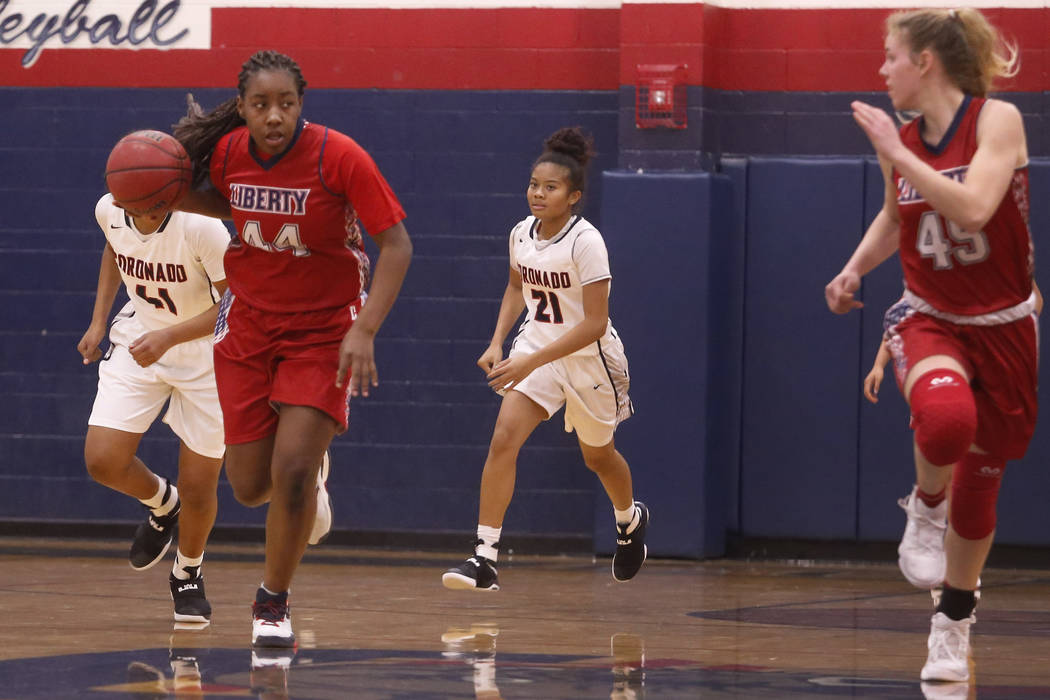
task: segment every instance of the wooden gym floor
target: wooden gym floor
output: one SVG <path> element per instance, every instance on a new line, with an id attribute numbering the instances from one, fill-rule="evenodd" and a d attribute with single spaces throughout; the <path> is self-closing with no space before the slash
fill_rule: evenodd
<path id="1" fill-rule="evenodd" d="M 0 651 L 0 700 L 35 698 L 361 698 L 695 699 L 704 698 L 1050 698 L 1050 571 L 988 570 L 975 627 L 972 684 L 919 684 L 931 608 L 930 595 L 910 588 L 893 565 L 809 562 L 649 561 L 634 581 L 621 585 L 611 579 L 608 559 L 515 557 L 500 564 L 501 591 L 492 594 L 444 590 L 439 574 L 463 555 L 312 547 L 293 585 L 292 620 L 300 645 L 294 656 L 252 654 L 250 647 L 250 604 L 261 575 L 261 545 L 213 545 L 203 568 L 214 620 L 205 629 L 173 629 L 167 582 L 171 556 L 147 572 L 133 572 L 124 560 L 126 543 L 2 537 L 0 541 L 0 602 L 4 633 Z"/>

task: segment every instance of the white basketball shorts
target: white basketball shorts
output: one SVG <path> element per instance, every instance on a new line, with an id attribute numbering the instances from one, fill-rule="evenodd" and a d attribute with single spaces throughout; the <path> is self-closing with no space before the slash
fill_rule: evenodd
<path id="1" fill-rule="evenodd" d="M 564 404 L 565 408 L 565 432 L 575 431 L 580 441 L 587 445 L 598 447 L 608 444 L 612 439 L 618 424 L 633 414 L 633 408 L 628 394 L 629 376 L 627 359 L 622 344 L 617 337 L 610 342 L 603 343 L 600 355 L 570 355 L 551 362 L 535 370 L 512 389 L 520 392 L 542 407 L 551 418 Z M 519 337 L 509 355 L 534 352 L 536 348 Z"/>
<path id="2" fill-rule="evenodd" d="M 222 416 L 216 389 L 212 350 L 212 340 L 210 336 L 177 345 L 169 349 L 158 361 L 146 368 L 140 367 L 133 359 L 128 349 L 128 344 L 147 332 L 126 306 L 111 326 L 110 337 L 111 347 L 99 365 L 98 392 L 87 424 L 139 434 L 145 433 L 159 414 L 165 403 L 170 403 L 163 420 L 192 452 L 211 458 L 221 458 L 225 451 Z"/>

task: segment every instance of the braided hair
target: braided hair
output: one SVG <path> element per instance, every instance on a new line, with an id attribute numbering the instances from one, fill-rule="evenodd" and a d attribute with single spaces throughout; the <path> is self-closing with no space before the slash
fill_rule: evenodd
<path id="1" fill-rule="evenodd" d="M 173 134 L 184 146 L 193 165 L 193 187 L 197 188 L 206 182 L 209 176 L 210 160 L 213 151 L 220 138 L 234 129 L 245 124 L 237 109 L 237 97 L 226 100 L 210 112 L 206 112 L 191 94 L 187 94 L 187 114 L 172 126 Z M 288 56 L 271 50 L 254 53 L 242 66 L 238 78 L 238 96 L 244 98 L 248 82 L 256 74 L 265 71 L 285 70 L 293 77 L 299 97 L 303 96 L 307 83 L 298 64 Z"/>

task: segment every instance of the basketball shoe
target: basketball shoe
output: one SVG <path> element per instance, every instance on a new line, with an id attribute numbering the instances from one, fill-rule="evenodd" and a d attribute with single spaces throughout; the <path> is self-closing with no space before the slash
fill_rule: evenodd
<path id="1" fill-rule="evenodd" d="M 331 530 L 333 519 L 332 501 L 326 487 L 326 483 L 330 469 L 330 458 L 329 453 L 327 449 L 323 456 L 321 466 L 318 472 L 317 481 L 317 504 L 315 520 L 307 542 L 311 545 L 321 544 L 327 537 Z"/>
<path id="2" fill-rule="evenodd" d="M 635 501 L 636 513 L 636 521 L 625 525 L 617 525 L 617 546 L 612 565 L 612 573 L 615 580 L 623 582 L 629 580 L 635 576 L 640 569 L 647 556 L 647 548 L 645 544 L 646 531 L 649 520 L 649 511 L 645 504 L 639 501 Z"/>
<path id="3" fill-rule="evenodd" d="M 176 492 L 175 497 L 176 503 L 166 515 L 160 516 L 155 515 L 151 509 L 147 508 L 148 514 L 147 519 L 137 527 L 129 553 L 129 561 L 132 568 L 136 570 L 145 570 L 150 568 L 158 562 L 166 553 L 174 537 L 179 512 L 181 508 L 181 502 Z M 164 503 L 168 501 L 174 488 L 168 480 L 164 499 Z"/>
<path id="4" fill-rule="evenodd" d="M 924 589 L 931 589 L 943 583 L 946 564 L 943 541 L 947 526 L 947 500 L 933 508 L 928 507 L 918 498 L 916 485 L 908 496 L 899 500 L 898 504 L 905 512 L 907 516 L 906 528 L 898 549 L 899 558 L 898 562 L 901 572 L 912 585 Z"/>
<path id="5" fill-rule="evenodd" d="M 938 612 L 934 614 L 931 620 L 931 629 L 928 639 L 928 657 L 920 675 L 921 681 L 967 681 L 969 677 L 970 626 L 977 620 L 973 615 L 958 621 L 953 620 L 943 613 Z"/>
<path id="6" fill-rule="evenodd" d="M 442 576 L 442 583 L 446 588 L 456 590 L 474 590 L 499 591 L 498 572 L 492 561 L 479 555 L 474 555 L 461 564 L 446 571 Z"/>
<path id="7" fill-rule="evenodd" d="M 269 593 L 261 587 L 257 591 L 256 599 L 252 607 L 253 616 L 252 643 L 253 647 L 294 648 L 296 643 L 291 623 L 287 591 L 274 595 Z"/>
<path id="8" fill-rule="evenodd" d="M 188 622 L 205 623 L 210 621 L 211 613 L 211 606 L 206 598 L 203 578 L 199 567 L 195 566 L 186 568 L 194 575 L 189 579 L 178 579 L 172 572 L 169 576 L 169 582 L 171 595 L 174 605 L 174 620 L 178 622 Z"/>

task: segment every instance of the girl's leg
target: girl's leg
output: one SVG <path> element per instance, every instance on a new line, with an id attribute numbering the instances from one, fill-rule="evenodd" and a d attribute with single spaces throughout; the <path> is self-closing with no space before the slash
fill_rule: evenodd
<path id="1" fill-rule="evenodd" d="M 266 554 L 263 584 L 267 590 L 275 593 L 287 591 L 306 546 L 308 537 L 314 521 L 317 500 L 316 481 L 322 458 L 338 428 L 334 420 L 325 413 L 313 407 L 283 405 L 273 445 L 270 478 L 272 485 L 266 523 Z"/>
<path id="2" fill-rule="evenodd" d="M 214 524 L 217 508 L 217 486 L 223 460 L 219 458 L 211 458 L 198 454 L 182 444 L 180 448 L 179 467 L 177 486 L 182 504 L 178 543 L 180 553 L 191 558 L 197 558 L 202 555 L 209 535 Z"/>
<path id="3" fill-rule="evenodd" d="M 634 501 L 632 477 L 627 463 L 615 447 L 614 438 L 602 447 L 589 446 L 581 440 L 579 442 L 586 466 L 597 474 L 614 508 L 617 528 L 617 547 L 612 566 L 613 577 L 619 581 L 628 581 L 637 574 L 645 560 L 647 553 L 645 538 L 649 515 L 648 509 L 643 503 Z"/>
<path id="4" fill-rule="evenodd" d="M 142 435 L 93 425 L 88 427 L 84 449 L 85 463 L 90 476 L 98 483 L 140 500 L 151 499 L 156 493 L 161 479 L 147 467 L 135 454 Z"/>
<path id="5" fill-rule="evenodd" d="M 972 591 L 977 589 L 978 580 L 994 540 L 994 532 L 981 539 L 971 540 L 962 537 L 955 531 L 953 527 L 949 526 L 944 543 L 946 559 L 946 570 L 945 581 L 955 588 Z"/>
<path id="6" fill-rule="evenodd" d="M 628 465 L 625 460 L 615 447 L 614 440 L 610 440 L 608 444 L 598 447 L 588 445 L 581 441 L 579 443 L 586 466 L 597 475 L 616 510 L 622 511 L 630 509 L 634 502 L 633 493 L 632 476 Z"/>
<path id="7" fill-rule="evenodd" d="M 179 512 L 179 497 L 176 488 L 150 470 L 135 454 L 142 434 L 91 425 L 87 432 L 84 451 L 87 470 L 97 482 L 139 500 L 151 512 L 147 519 L 137 527 L 129 552 L 129 562 L 134 570 L 148 570 L 165 555 L 173 538 Z"/>
<path id="8" fill-rule="evenodd" d="M 474 555 L 462 564 L 445 572 L 441 578 L 445 588 L 493 591 L 500 590 L 494 565 L 498 557 L 498 548 L 504 516 L 513 495 L 516 476 L 516 460 L 521 447 L 532 432 L 547 416 L 546 410 L 520 392 L 511 390 L 503 399 L 491 440 L 481 479 L 478 529 Z"/>
<path id="9" fill-rule="evenodd" d="M 522 393 L 511 390 L 503 399 L 491 440 L 487 457 L 484 465 L 480 488 L 479 525 L 501 529 L 505 514 L 513 495 L 516 477 L 516 460 L 521 448 L 526 440 L 540 423 L 547 418 L 546 411 Z"/>
<path id="10" fill-rule="evenodd" d="M 249 507 L 255 507 L 269 502 L 272 489 L 271 473 L 275 436 L 271 434 L 258 440 L 246 443 L 227 445 L 225 460 L 227 478 L 238 502 Z"/>

